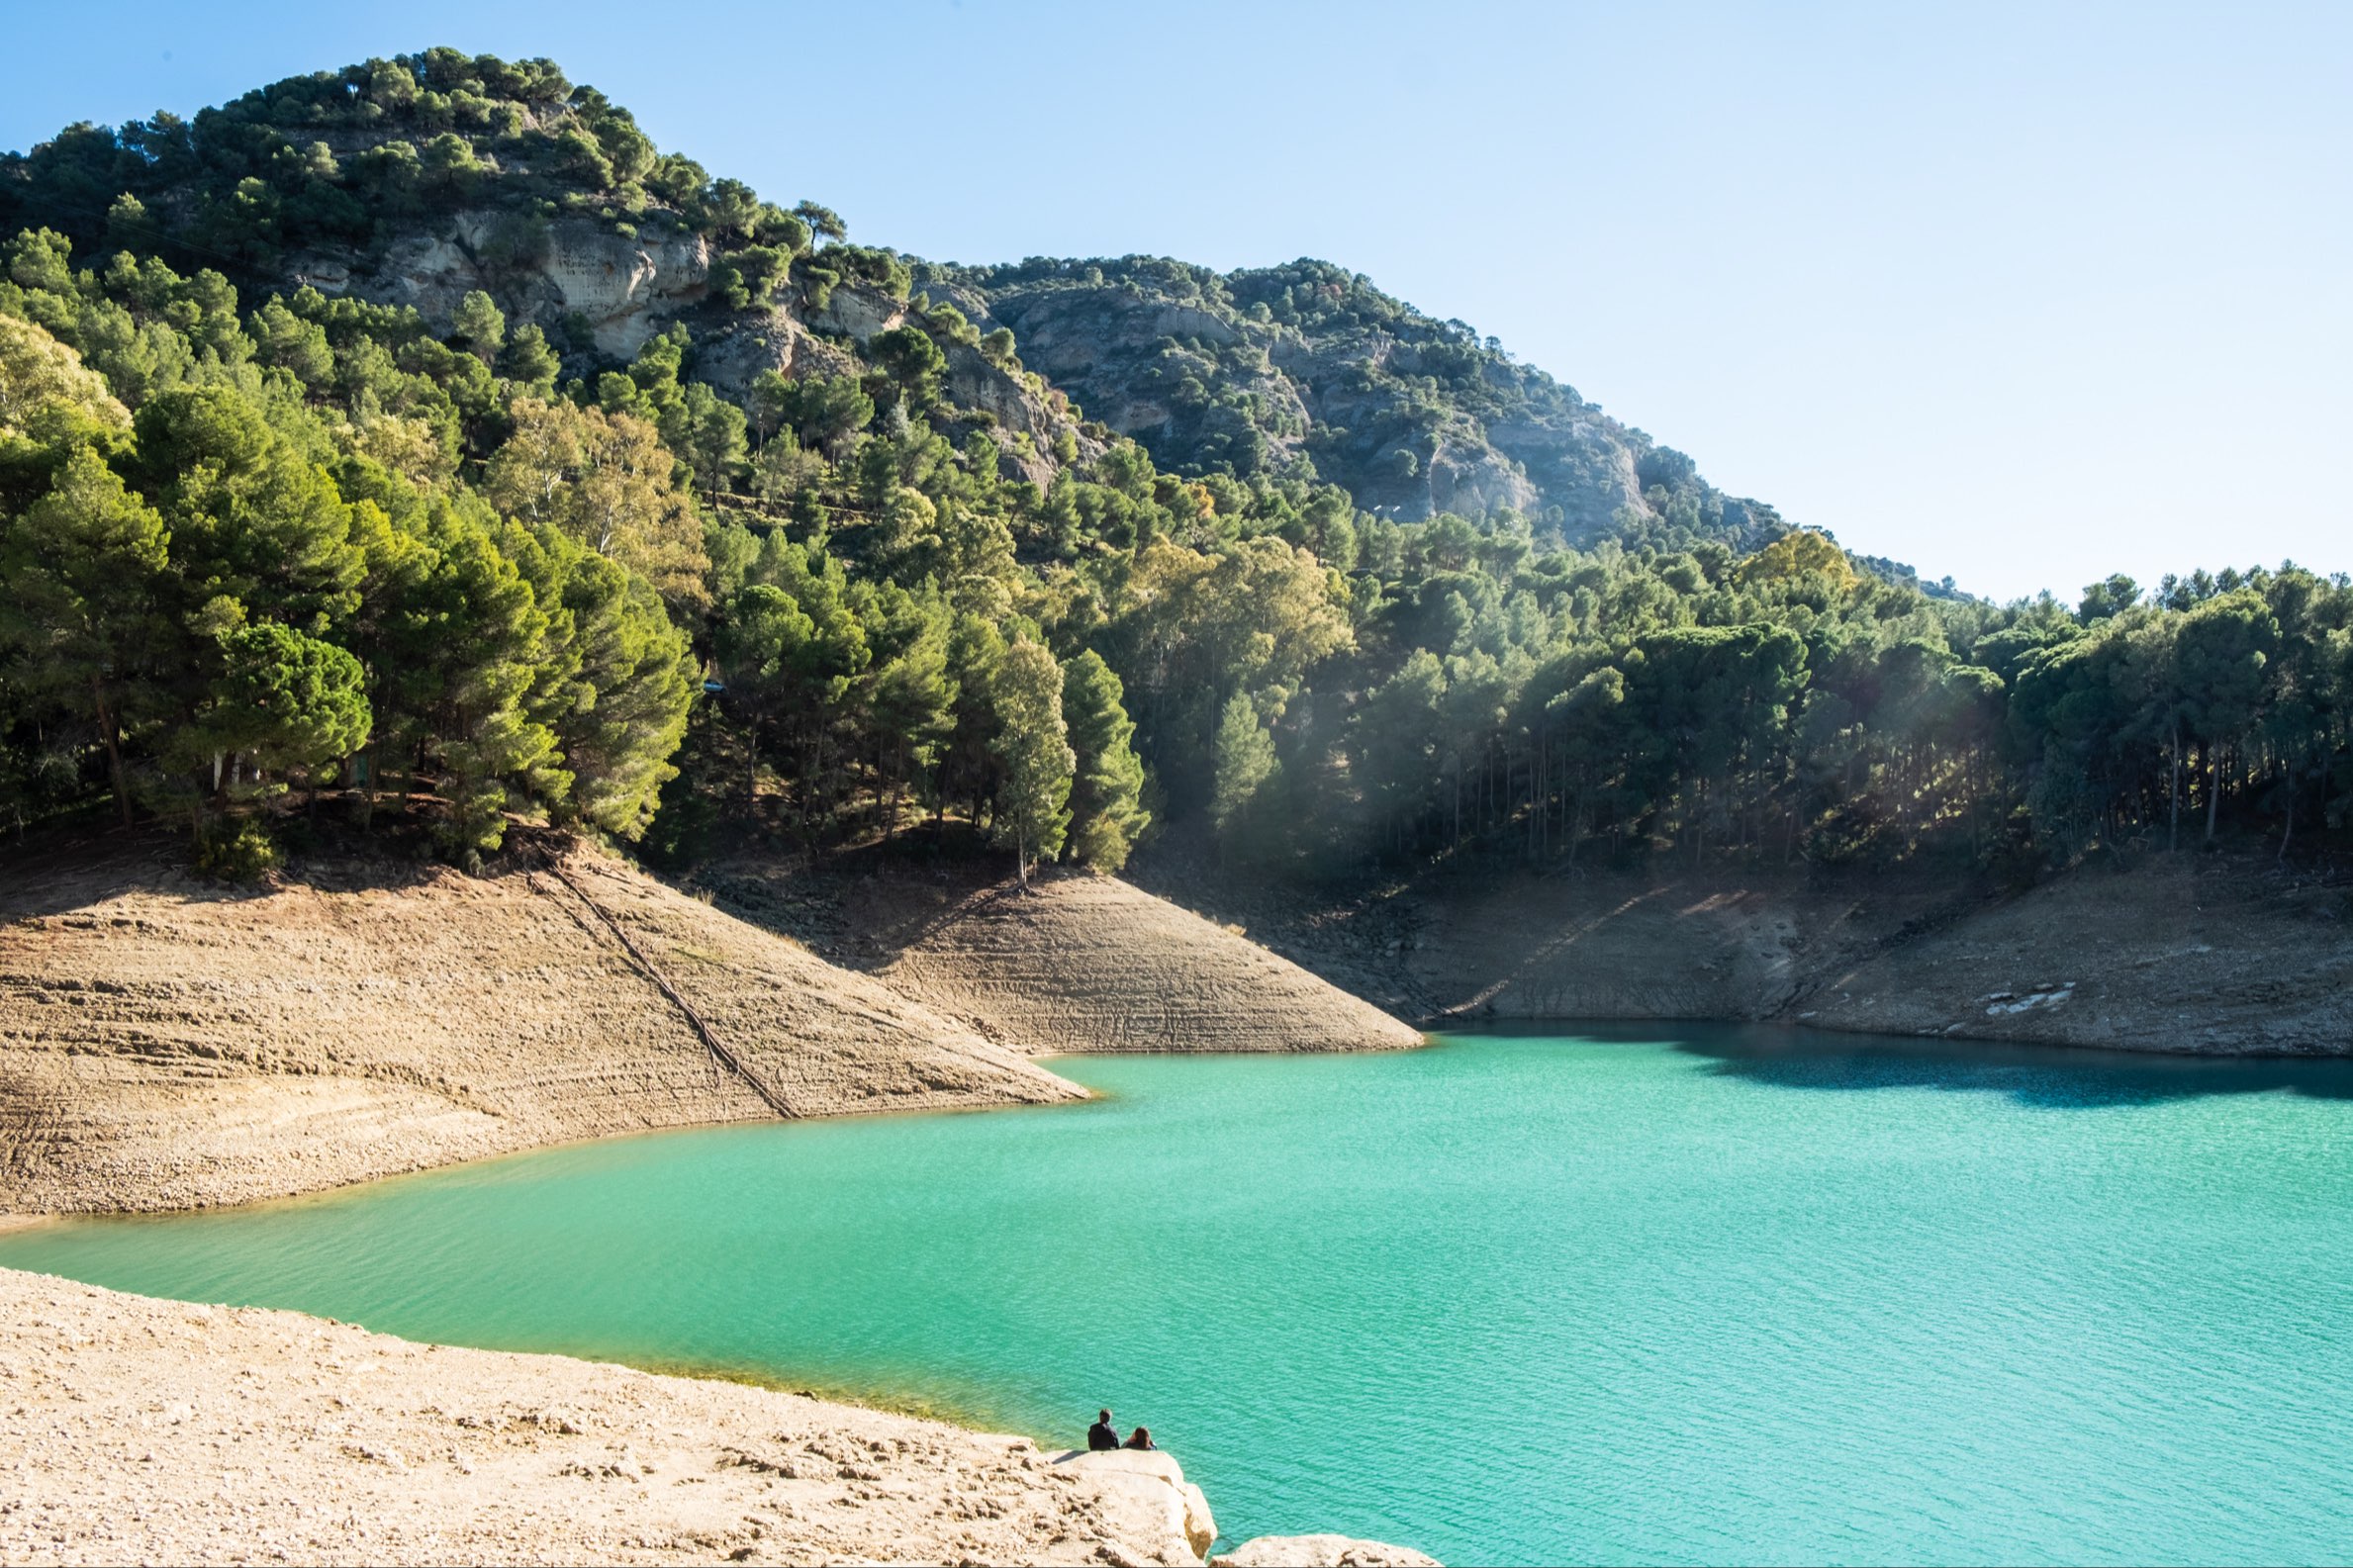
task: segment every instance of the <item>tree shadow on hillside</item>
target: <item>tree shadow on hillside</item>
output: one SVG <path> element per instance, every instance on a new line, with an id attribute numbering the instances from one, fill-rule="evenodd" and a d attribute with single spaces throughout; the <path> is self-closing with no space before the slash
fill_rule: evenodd
<path id="1" fill-rule="evenodd" d="M 276 813 L 271 823 L 284 857 L 277 869 L 248 880 L 222 880 L 198 874 L 187 833 L 175 826 L 150 821 L 126 829 L 98 819 L 49 824 L 23 843 L 0 848 L 0 921 L 88 916 L 95 906 L 128 894 L 151 894 L 191 903 L 233 904 L 263 899 L 292 889 L 327 892 L 405 891 L 465 874 L 438 858 L 430 814 L 421 811 L 406 819 L 382 812 L 374 829 L 357 829 L 336 813 L 309 818 L 289 810 Z M 507 847 L 472 876 L 490 879 L 539 865 L 571 843 L 568 835 L 518 822 L 510 826 Z"/>
<path id="2" fill-rule="evenodd" d="M 1651 1024 L 1527 1025 L 1486 1032 L 1576 1036 L 1587 1039 L 1660 1043 L 1705 1061 L 1709 1075 L 1732 1077 L 1777 1088 L 1822 1092 L 1921 1089 L 1997 1094 L 2041 1110 L 2090 1110 L 2158 1104 L 2210 1096 L 2287 1092 L 2320 1099 L 2353 1100 L 2353 1059 L 2194 1057 L 2011 1043 L 1845 1034 L 1776 1025 L 1676 1022 Z"/>
<path id="3" fill-rule="evenodd" d="M 969 827 L 951 821 L 944 833 L 927 824 L 902 830 L 894 839 L 833 848 L 814 856 L 751 848 L 696 865 L 680 883 L 697 894 L 708 893 L 726 914 L 800 943 L 830 962 L 862 972 L 882 969 L 941 930 L 990 905 L 1022 897 L 1011 876 L 1011 856 L 987 850 Z M 1035 868 L 1033 878 L 1073 874 L 1050 868 Z"/>
<path id="4" fill-rule="evenodd" d="M 1782 1088 L 1821 1091 L 1927 1089 L 2000 1094 L 2041 1110 L 2089 1110 L 2146 1105 L 2210 1096 L 2288 1092 L 2322 1099 L 2353 1100 L 2353 1060 L 2195 1057 L 1985 1042 L 1839 1035 L 1781 1028 L 1721 1026 L 1677 1043 L 1677 1051 L 1707 1060 L 1710 1072 Z"/>

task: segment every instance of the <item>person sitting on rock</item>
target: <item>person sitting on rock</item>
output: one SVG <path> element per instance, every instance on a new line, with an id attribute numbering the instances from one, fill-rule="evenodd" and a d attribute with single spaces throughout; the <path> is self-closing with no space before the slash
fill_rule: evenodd
<path id="1" fill-rule="evenodd" d="M 1139 1426 L 1133 1431 L 1123 1446 L 1129 1449 L 1151 1451 L 1155 1450 L 1155 1445 L 1147 1428 Z"/>
<path id="2" fill-rule="evenodd" d="M 1120 1445 L 1118 1437 L 1111 1425 L 1112 1413 L 1106 1409 L 1101 1411 L 1097 1422 L 1088 1429 L 1087 1444 L 1089 1451 L 1101 1451 L 1117 1449 Z"/>

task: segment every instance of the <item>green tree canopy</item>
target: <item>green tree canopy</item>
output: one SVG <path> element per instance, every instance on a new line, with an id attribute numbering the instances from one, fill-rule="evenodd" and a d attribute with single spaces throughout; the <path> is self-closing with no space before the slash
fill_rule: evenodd
<path id="1" fill-rule="evenodd" d="M 1097 654 L 1087 648 L 1064 667 L 1063 710 L 1075 759 L 1070 802 L 1073 825 L 1070 845 L 1077 860 L 1096 871 L 1115 874 L 1124 867 L 1134 847 L 1152 820 L 1142 801 L 1146 772 L 1131 743 L 1135 727 L 1122 704 L 1124 694 L 1117 677 Z"/>
<path id="2" fill-rule="evenodd" d="M 991 748 L 1002 771 L 992 830 L 997 844 L 1014 852 L 1018 876 L 1026 888 L 1031 860 L 1051 861 L 1062 852 L 1071 818 L 1068 807 L 1075 762 L 1062 709 L 1062 673 L 1049 650 L 1024 637 L 1011 643 L 994 673 L 990 695 L 997 725 Z"/>

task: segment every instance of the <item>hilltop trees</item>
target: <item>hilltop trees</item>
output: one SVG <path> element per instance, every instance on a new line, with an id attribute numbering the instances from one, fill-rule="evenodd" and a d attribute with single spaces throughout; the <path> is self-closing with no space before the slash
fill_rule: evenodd
<path id="1" fill-rule="evenodd" d="M 84 804 L 214 826 L 296 783 L 381 827 L 384 808 L 461 862 L 495 849 L 516 819 L 687 845 L 713 832 L 780 835 L 811 850 L 931 827 L 1010 849 L 1019 875 L 1060 857 L 1115 872 L 1156 834 L 1216 845 L 1229 864 L 1315 877 L 1476 855 L 1557 864 L 1604 856 L 2025 869 L 2117 843 L 2178 843 L 2185 811 L 2211 844 L 2253 822 L 2288 844 L 2342 831 L 2353 806 L 2353 588 L 2292 567 L 2092 584 L 2078 603 L 1970 601 L 1706 487 L 1691 459 L 1619 428 L 1609 449 L 1559 446 L 1527 484 L 1614 496 L 1615 521 L 1495 509 L 1403 522 L 1315 475 L 1357 476 L 1371 504 L 1410 474 L 1419 506 L 1484 420 L 1598 420 L 1573 393 L 1322 262 L 1228 276 L 1149 258 L 958 272 L 860 245 L 812 202 L 788 211 L 652 144 L 622 110 L 547 65 L 433 51 L 284 83 L 195 119 L 76 131 L 0 166 L 0 216 L 42 222 L 0 244 L 0 808 L 20 822 Z M 1020 363 L 1009 302 L 1063 290 L 1169 304 L 1197 325 L 1122 368 L 1174 412 L 1150 447 L 1088 419 Z M 649 243 L 692 234 L 711 257 L 707 298 L 674 302 L 626 357 L 527 285 L 558 239 L 592 230 Z M 441 318 L 279 280 L 285 256 L 315 247 L 365 258 L 463 208 L 482 216 L 475 268 Z M 1348 383 L 1345 419 L 1284 395 L 1263 350 L 1274 331 L 1323 344 L 1377 332 L 1397 350 Z"/>
<path id="2" fill-rule="evenodd" d="M 2203 603 L 2183 617 L 2174 639 L 2174 659 L 2184 696 L 2183 715 L 2206 763 L 2208 814 L 2205 836 L 2210 843 L 2214 837 L 2221 793 L 2220 772 L 2225 754 L 2239 749 L 2254 730 L 2270 692 L 2268 670 L 2278 636 L 2278 621 L 2259 596 L 2244 590 Z"/>

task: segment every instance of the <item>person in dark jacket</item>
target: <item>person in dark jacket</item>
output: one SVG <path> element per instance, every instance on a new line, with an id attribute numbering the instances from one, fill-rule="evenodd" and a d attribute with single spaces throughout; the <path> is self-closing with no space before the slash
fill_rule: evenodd
<path id="1" fill-rule="evenodd" d="M 1100 1412 L 1098 1421 L 1088 1429 L 1087 1443 L 1089 1451 L 1100 1451 L 1117 1449 L 1121 1443 L 1111 1425 L 1112 1413 L 1107 1409 Z"/>
<path id="2" fill-rule="evenodd" d="M 1137 1427 L 1123 1446 L 1129 1449 L 1151 1451 L 1156 1448 L 1148 1429 L 1143 1427 Z"/>

